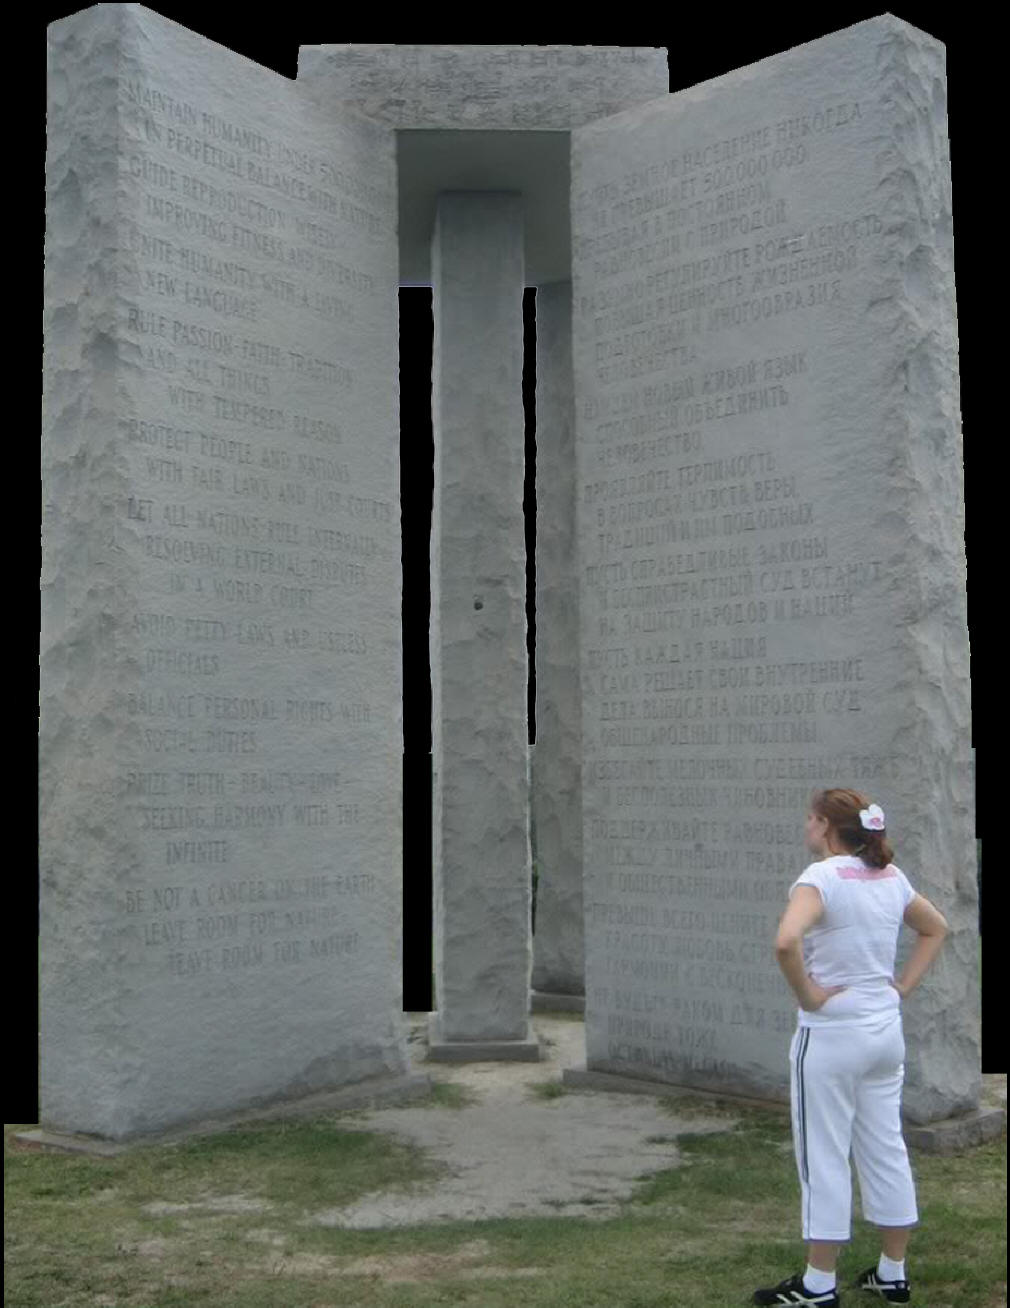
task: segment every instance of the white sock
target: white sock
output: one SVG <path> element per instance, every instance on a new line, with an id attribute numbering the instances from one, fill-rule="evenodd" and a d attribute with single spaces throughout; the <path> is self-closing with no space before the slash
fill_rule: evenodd
<path id="1" fill-rule="evenodd" d="M 882 1253 L 879 1259 L 877 1273 L 881 1280 L 893 1281 L 906 1279 L 904 1261 L 893 1261 Z"/>
<path id="2" fill-rule="evenodd" d="M 828 1292 L 836 1287 L 836 1273 L 819 1270 L 808 1264 L 803 1275 L 803 1281 L 806 1288 L 813 1293 L 818 1294 Z"/>

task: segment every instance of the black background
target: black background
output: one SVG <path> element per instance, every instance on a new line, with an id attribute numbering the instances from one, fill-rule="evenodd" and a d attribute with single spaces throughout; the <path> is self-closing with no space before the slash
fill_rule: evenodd
<path id="1" fill-rule="evenodd" d="M 889 11 L 941 40 L 947 47 L 948 109 L 952 175 L 961 395 L 967 512 L 968 612 L 972 651 L 973 737 L 978 763 L 977 836 L 982 839 L 986 797 L 998 783 L 999 755 L 990 750 L 984 728 L 1000 716 L 988 678 L 988 642 L 999 639 L 991 614 L 1000 607 L 1002 568 L 989 578 L 982 482 L 995 478 L 990 456 L 1007 429 L 1001 362 L 989 356 L 1005 339 L 1006 307 L 1001 202 L 1008 120 L 1003 69 L 995 67 L 994 31 L 972 7 L 906 4 Z M 496 43 L 666 46 L 673 92 L 885 12 L 882 5 L 821 4 L 800 10 L 762 6 L 744 10 L 720 6 L 702 7 L 684 22 L 658 16 L 646 22 L 589 25 L 573 17 L 552 27 L 519 19 L 497 31 L 444 21 L 420 8 L 395 26 L 379 13 L 363 21 L 312 5 L 244 6 L 164 3 L 148 6 L 190 29 L 293 79 L 299 46 L 363 39 L 429 44 Z M 428 809 L 430 713 L 427 655 L 428 547 L 432 484 L 430 400 L 431 292 L 410 287 L 400 294 L 401 474 L 404 551 L 404 1008 L 426 1010 L 430 995 L 430 814 Z M 33 815 L 37 717 L 30 709 L 26 803 L 18 817 L 16 849 L 27 836 L 25 854 L 13 867 L 12 948 L 24 950 L 7 1010 L 14 1016 L 13 1077 L 8 1073 L 6 1121 L 37 1120 L 37 823 Z M 30 83 L 23 94 L 36 130 L 22 134 L 25 185 L 17 194 L 37 199 L 26 256 L 40 272 L 43 265 L 45 124 L 45 27 L 83 7 L 46 5 L 20 18 L 19 36 L 8 44 L 8 59 Z M 997 832 L 990 825 L 986 847 L 988 872 L 983 897 L 989 942 L 983 976 L 983 1070 L 1006 1071 L 996 972 L 1003 903 L 1001 867 L 992 872 Z M 527 464 L 532 467 L 536 443 L 528 387 L 532 380 L 532 293 L 527 291 Z M 38 599 L 29 602 L 29 678 L 37 704 L 38 666 L 32 652 Z M 41 361 L 41 337 L 27 341 L 26 374 L 34 377 Z M 41 278 L 26 283 L 28 322 L 41 306 Z M 29 431 L 37 420 L 34 396 L 25 387 Z M 528 537 L 533 525 L 534 488 L 527 480 Z M 536 614 L 529 612 L 532 642 Z M 27 485 L 34 476 L 29 457 Z"/>

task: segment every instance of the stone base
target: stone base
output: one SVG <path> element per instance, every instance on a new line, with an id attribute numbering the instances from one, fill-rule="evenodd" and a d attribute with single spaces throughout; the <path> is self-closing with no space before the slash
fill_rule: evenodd
<path id="1" fill-rule="evenodd" d="M 329 1091 L 317 1092 L 301 1097 L 204 1119 L 163 1132 L 139 1134 L 120 1141 L 41 1127 L 14 1134 L 16 1140 L 64 1152 L 81 1153 L 103 1157 L 117 1156 L 137 1146 L 174 1143 L 200 1135 L 209 1134 L 263 1121 L 316 1117 L 334 1113 L 414 1100 L 427 1097 L 431 1089 L 430 1078 L 425 1074 L 412 1073 L 403 1075 L 377 1078 Z"/>
<path id="2" fill-rule="evenodd" d="M 567 994 L 534 990 L 530 991 L 530 1012 L 585 1012 L 585 994 Z"/>
<path id="3" fill-rule="evenodd" d="M 903 1122 L 903 1135 L 908 1146 L 924 1153 L 945 1154 L 969 1148 L 999 1136 L 1006 1128 L 1006 1114 L 1004 1109 L 985 1107 L 969 1113 L 924 1125 Z M 717 1092 L 576 1067 L 563 1069 L 562 1082 L 577 1088 L 661 1096 L 695 1095 L 702 1098 L 788 1111 L 788 1104 L 784 1102 Z"/>
<path id="4" fill-rule="evenodd" d="M 495 1041 L 496 1039 L 450 1042 L 442 1040 L 439 1014 L 431 1013 L 429 1020 L 429 1045 L 428 1058 L 433 1061 L 448 1062 L 510 1061 L 541 1061 L 541 1052 L 539 1041 L 528 1023 L 525 1039 Z"/>
<path id="5" fill-rule="evenodd" d="M 563 1068 L 562 1083 L 578 1088 L 624 1093 L 632 1093 L 666 1097 L 691 1096 L 734 1104 L 754 1106 L 788 1112 L 789 1108 L 788 1102 L 778 1101 L 701 1089 L 696 1087 L 630 1077 L 608 1072 L 589 1070 L 584 1067 Z"/>
<path id="6" fill-rule="evenodd" d="M 903 1133 L 907 1146 L 925 1153 L 945 1154 L 957 1152 L 998 1137 L 1006 1128 L 1006 1114 L 1004 1109 L 985 1107 L 969 1113 L 924 1125 L 904 1124 Z"/>

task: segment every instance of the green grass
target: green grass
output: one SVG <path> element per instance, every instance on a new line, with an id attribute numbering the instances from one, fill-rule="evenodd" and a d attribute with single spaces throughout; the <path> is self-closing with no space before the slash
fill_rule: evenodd
<path id="1" fill-rule="evenodd" d="M 426 1098 L 415 1102 L 417 1107 L 428 1108 L 463 1108 L 478 1101 L 478 1096 L 469 1088 L 454 1082 L 447 1082 L 432 1081 L 430 1093 Z"/>
<path id="2" fill-rule="evenodd" d="M 437 1174 L 420 1153 L 373 1132 L 348 1130 L 345 1116 L 310 1123 L 274 1124 L 200 1137 L 183 1145 L 142 1148 L 111 1160 L 32 1152 L 6 1141 L 7 1308 L 347 1308 L 426 1308 L 457 1303 L 483 1308 L 703 1308 L 740 1308 L 758 1284 L 770 1284 L 802 1266 L 803 1246 L 798 1237 L 798 1193 L 787 1120 L 783 1114 L 679 1098 L 669 1101 L 680 1119 L 723 1114 L 737 1125 L 717 1134 L 677 1132 L 681 1166 L 645 1178 L 617 1216 L 460 1222 L 378 1231 L 354 1231 L 311 1224 L 310 1215 L 380 1189 L 424 1184 Z M 915 1301 L 924 1308 L 995 1308 L 1006 1303 L 1005 1138 L 954 1157 L 913 1156 L 923 1228 L 914 1236 L 908 1262 Z M 858 1221 L 840 1267 L 844 1305 L 861 1301 L 846 1285 L 878 1255 L 874 1233 Z M 722 1293 L 705 1288 L 717 1257 Z"/>
<path id="3" fill-rule="evenodd" d="M 563 1097 L 570 1092 L 563 1083 L 555 1081 L 545 1081 L 531 1084 L 529 1088 L 532 1095 L 540 1099 L 551 1100 Z"/>

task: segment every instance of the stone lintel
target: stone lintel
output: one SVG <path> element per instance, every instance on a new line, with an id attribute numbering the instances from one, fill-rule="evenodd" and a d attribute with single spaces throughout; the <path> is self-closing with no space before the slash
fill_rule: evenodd
<path id="1" fill-rule="evenodd" d="M 437 128 L 519 130 L 566 130 L 668 94 L 669 76 L 666 47 L 624 46 L 331 44 L 299 47 L 298 81 L 315 95 L 329 101 L 351 102 L 361 111 L 398 129 Z"/>

